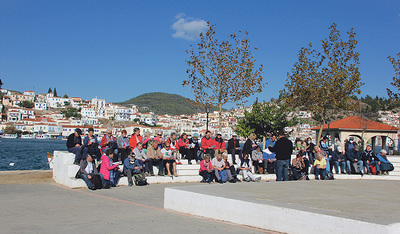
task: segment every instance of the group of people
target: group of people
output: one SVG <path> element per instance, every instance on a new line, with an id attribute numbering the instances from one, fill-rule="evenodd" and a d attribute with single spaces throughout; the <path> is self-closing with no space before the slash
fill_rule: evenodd
<path id="1" fill-rule="evenodd" d="M 81 140 L 82 131 L 78 128 L 69 136 L 67 142 L 68 151 L 75 154 L 75 164 L 80 165 L 80 176 L 91 189 L 96 189 L 91 180 L 94 175 L 99 175 L 104 188 L 116 186 L 122 174 L 127 176 L 129 186 L 134 185 L 133 176 L 138 175 L 143 178 L 147 176 L 155 176 L 154 167 L 158 168 L 158 176 L 178 176 L 176 164 L 181 164 L 181 159 L 187 159 L 190 165 L 194 159 L 200 166 L 199 173 L 203 178 L 201 182 L 206 183 L 216 182 L 220 183 L 229 182 L 234 183 L 242 181 L 238 178 L 240 174 L 243 181 L 260 181 L 261 177 L 253 174 L 276 174 L 276 181 L 308 179 L 308 174 L 313 173 L 316 179 L 327 179 L 334 168 L 337 173 L 357 173 L 386 174 L 394 168 L 387 158 L 385 149 L 376 156 L 369 144 L 362 153 L 352 137 L 347 141 L 343 152 L 341 146 L 335 146 L 333 150 L 329 145 L 326 137 L 322 138 L 317 147 L 310 139 L 300 139 L 295 145 L 286 137 L 283 131 L 279 131 L 277 135 L 271 134 L 267 140 L 263 151 L 256 141 L 257 135 L 252 132 L 242 148 L 235 134 L 226 144 L 220 133 L 216 134 L 215 138 L 211 138 L 211 132 L 207 131 L 202 139 L 196 134 L 191 137 L 184 133 L 178 137 L 174 132 L 168 138 L 164 138 L 162 132 L 158 132 L 153 138 L 148 131 L 141 137 L 139 128 L 135 128 L 133 133 L 129 138 L 125 130 L 121 131 L 121 136 L 115 138 L 110 130 L 99 140 L 94 134 L 93 128 L 88 128 L 88 134 Z M 296 157 L 290 161 L 294 149 L 298 150 Z M 232 155 L 232 165 L 228 160 L 228 154 Z M 100 166 L 96 167 L 96 160 L 101 162 Z M 123 164 L 123 170 L 118 166 Z"/>

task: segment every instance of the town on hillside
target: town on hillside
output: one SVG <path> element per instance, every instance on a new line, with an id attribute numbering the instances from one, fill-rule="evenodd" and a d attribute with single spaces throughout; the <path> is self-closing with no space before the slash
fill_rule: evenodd
<path id="1" fill-rule="evenodd" d="M 135 105 L 128 107 L 106 102 L 104 99 L 94 98 L 90 100 L 84 100 L 79 97 L 56 97 L 53 92 L 39 93 L 29 90 L 22 93 L 1 88 L 2 102 L 0 109 L 1 116 L 0 129 L 1 133 L 19 132 L 23 136 L 29 135 L 33 136 L 44 135 L 50 138 L 65 138 L 73 132 L 75 128 L 81 128 L 85 134 L 89 127 L 93 127 L 96 135 L 102 135 L 106 133 L 107 129 L 111 128 L 114 135 L 118 136 L 124 128 L 128 134 L 132 134 L 134 128 L 139 127 L 142 135 L 147 131 L 154 135 L 160 130 L 166 137 L 172 133 L 193 135 L 196 133 L 203 136 L 207 129 L 207 114 L 203 112 L 190 115 L 157 115 L 152 112 L 141 113 Z M 253 106 L 245 107 L 239 107 L 231 111 L 222 112 L 221 133 L 223 138 L 228 139 L 234 134 L 234 128 L 238 119 L 244 116 L 244 110 L 250 111 Z M 301 121 L 295 126 L 287 127 L 286 131 L 291 132 L 292 139 L 311 137 L 315 139 L 315 134 L 311 129 L 316 126 Z M 394 126 L 398 125 L 399 114 L 389 111 L 379 111 L 379 121 Z M 208 114 L 208 129 L 215 134 L 219 130 L 219 121 L 218 112 L 214 111 Z M 311 119 L 311 113 L 307 111 L 296 111 L 289 114 L 288 118 L 296 117 L 304 120 Z M 26 102 L 31 104 L 27 108 Z M 77 111 L 71 113 L 70 109 Z"/>

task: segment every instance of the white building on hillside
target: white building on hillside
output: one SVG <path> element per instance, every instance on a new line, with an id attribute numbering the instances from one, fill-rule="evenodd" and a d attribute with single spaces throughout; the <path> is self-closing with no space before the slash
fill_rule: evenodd
<path id="1" fill-rule="evenodd" d="M 99 99 L 96 97 L 97 98 L 93 98 L 91 102 L 91 103 L 95 108 L 96 109 L 104 109 L 106 105 L 106 100 L 104 99 Z"/>
<path id="2" fill-rule="evenodd" d="M 47 110 L 47 103 L 43 103 L 35 102 L 35 104 L 34 109 L 39 110 Z"/>
<path id="3" fill-rule="evenodd" d="M 67 103 L 71 103 L 71 100 L 69 98 L 55 97 L 50 97 L 48 98 L 47 99 L 47 104 L 49 108 L 60 108 L 64 107 Z"/>

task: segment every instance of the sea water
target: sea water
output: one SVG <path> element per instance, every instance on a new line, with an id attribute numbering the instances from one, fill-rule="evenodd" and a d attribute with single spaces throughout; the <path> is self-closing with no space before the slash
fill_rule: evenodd
<path id="1" fill-rule="evenodd" d="M 58 139 L 8 139 L 0 138 L 0 171 L 13 170 L 30 170 L 49 169 L 47 157 L 47 152 L 53 154 L 55 150 L 60 151 L 66 151 L 66 141 Z"/>

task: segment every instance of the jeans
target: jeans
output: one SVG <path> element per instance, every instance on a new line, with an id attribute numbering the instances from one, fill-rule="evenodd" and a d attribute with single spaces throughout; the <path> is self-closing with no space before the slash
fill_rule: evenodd
<path id="1" fill-rule="evenodd" d="M 107 147 L 102 150 L 102 151 L 105 155 L 106 153 L 106 151 L 110 148 Z M 114 149 L 114 155 L 118 155 L 118 149 Z"/>
<path id="2" fill-rule="evenodd" d="M 236 164 L 236 154 L 240 155 L 239 156 L 239 160 L 240 159 L 242 158 L 242 154 L 241 150 L 232 149 L 228 152 L 231 154 L 232 158 L 233 165 L 234 164 Z"/>
<path id="3" fill-rule="evenodd" d="M 360 160 L 356 162 L 358 165 L 360 169 L 360 173 L 362 171 L 363 167 L 363 161 Z M 346 161 L 347 165 L 347 166 L 350 172 L 351 172 L 351 164 L 353 164 L 353 161 L 352 163 L 348 160 Z"/>
<path id="4" fill-rule="evenodd" d="M 79 162 L 78 163 L 82 160 L 80 159 L 86 159 L 88 151 L 88 148 L 78 147 L 74 147 L 72 148 L 68 148 L 68 152 L 76 154 L 75 155 L 75 162 Z"/>
<path id="5" fill-rule="evenodd" d="M 94 185 L 90 180 L 86 174 L 82 173 L 80 176 L 82 180 L 83 179 L 84 180 L 88 188 L 92 187 L 90 186 L 94 186 Z M 102 174 L 99 174 L 103 185 L 103 187 L 106 183 L 104 179 Z M 92 178 L 94 174 L 92 173 L 89 174 Z"/>
<path id="6" fill-rule="evenodd" d="M 104 180 L 106 184 L 107 183 L 109 184 L 113 187 L 116 187 L 117 183 L 118 184 L 120 177 L 122 173 L 119 171 L 114 171 L 115 174 L 114 179 L 113 181 L 108 180 Z"/>
<path id="7" fill-rule="evenodd" d="M 143 162 L 142 160 L 138 160 L 140 165 L 144 168 L 144 172 L 152 173 L 153 171 L 152 162 L 151 164 L 151 159 L 149 159 Z"/>
<path id="8" fill-rule="evenodd" d="M 314 167 L 314 172 L 315 178 L 319 178 L 317 177 L 320 176 L 320 179 L 323 180 L 325 179 L 328 173 L 329 172 L 325 169 L 320 169 L 316 167 Z"/>
<path id="9" fill-rule="evenodd" d="M 333 161 L 334 167 L 337 174 L 339 173 L 339 165 L 340 167 L 340 171 L 342 174 L 346 172 L 345 171 L 346 163 L 344 161 L 338 162 L 340 161 Z"/>
<path id="10" fill-rule="evenodd" d="M 276 160 L 276 181 L 282 181 L 282 177 L 284 182 L 289 180 L 288 175 L 288 169 L 290 162 L 289 158 L 288 160 Z"/>
<path id="11" fill-rule="evenodd" d="M 128 156 L 130 154 L 131 150 L 128 146 L 127 148 L 123 149 L 125 148 L 119 148 L 118 150 L 121 155 L 121 161 L 124 162 L 124 161 Z M 115 161 L 114 160 L 112 161 L 117 162 L 118 161 L 118 157 L 115 157 Z"/>

